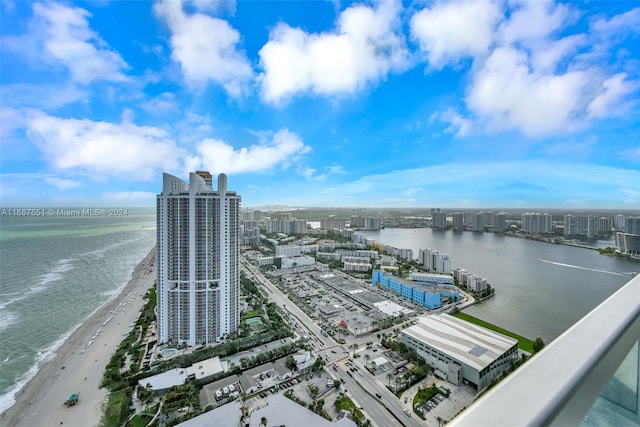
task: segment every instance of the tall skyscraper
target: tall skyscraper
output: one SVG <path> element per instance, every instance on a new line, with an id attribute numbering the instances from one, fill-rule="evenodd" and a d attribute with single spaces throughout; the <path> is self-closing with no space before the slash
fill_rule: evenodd
<path id="1" fill-rule="evenodd" d="M 526 232 L 533 233 L 552 233 L 553 228 L 552 217 L 549 213 L 523 213 L 521 217 L 522 219 L 522 230 Z"/>
<path id="2" fill-rule="evenodd" d="M 589 238 L 594 238 L 597 234 L 597 218 L 591 215 L 585 216 L 587 215 L 575 216 L 570 214 L 564 215 L 564 235 L 569 236 L 573 235 L 578 236 L 585 236 Z"/>
<path id="3" fill-rule="evenodd" d="M 218 175 L 217 190 L 212 188 L 212 175 L 208 172 L 190 173 L 189 183 L 167 173 L 163 173 L 163 191 L 157 197 L 157 253 L 158 265 L 157 308 L 158 338 L 160 342 L 185 343 L 192 345 L 215 342 L 225 335 L 236 331 L 240 320 L 239 306 L 240 196 L 233 191 L 227 191 L 227 177 L 223 174 Z"/>
<path id="4" fill-rule="evenodd" d="M 443 230 L 447 228 L 447 216 L 446 212 L 442 212 L 438 211 L 433 213 L 432 218 L 432 225 L 434 229 L 441 229 Z"/>
<path id="5" fill-rule="evenodd" d="M 451 261 L 448 253 L 442 253 L 437 250 L 433 250 L 426 248 L 428 249 L 419 249 L 418 261 L 423 267 L 429 271 L 444 274 L 451 274 Z"/>
<path id="6" fill-rule="evenodd" d="M 452 220 L 453 230 L 456 231 L 463 231 L 464 229 L 464 214 L 461 212 L 457 212 L 452 214 Z"/>
<path id="7" fill-rule="evenodd" d="M 499 232 L 501 233 L 505 231 L 506 229 L 506 213 L 502 212 L 498 213 L 493 216 L 493 227 L 495 232 Z"/>

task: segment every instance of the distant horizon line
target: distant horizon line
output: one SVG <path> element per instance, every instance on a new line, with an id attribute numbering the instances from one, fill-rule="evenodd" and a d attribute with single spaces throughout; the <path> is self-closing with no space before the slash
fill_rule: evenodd
<path id="1" fill-rule="evenodd" d="M 344 210 L 361 211 L 365 213 L 372 210 L 379 211 L 410 210 L 416 211 L 438 209 L 447 213 L 451 213 L 463 211 L 492 211 L 496 212 L 505 211 L 554 211 L 583 212 L 591 211 L 606 212 L 629 212 L 640 213 L 640 207 L 636 208 L 603 208 L 593 207 L 589 208 L 569 207 L 494 207 L 487 206 L 479 207 L 428 207 L 400 206 L 388 207 L 336 206 L 327 207 L 323 206 L 303 206 L 281 205 L 261 205 L 241 207 L 244 210 L 265 210 L 269 211 L 284 210 L 289 210 L 293 211 L 302 210 Z M 103 208 L 136 209 L 154 209 L 155 205 L 151 204 L 147 205 L 126 205 L 98 203 L 94 204 L 70 205 L 20 205 L 0 206 L 0 211 L 8 209 L 14 210 L 21 209 L 80 209 Z"/>

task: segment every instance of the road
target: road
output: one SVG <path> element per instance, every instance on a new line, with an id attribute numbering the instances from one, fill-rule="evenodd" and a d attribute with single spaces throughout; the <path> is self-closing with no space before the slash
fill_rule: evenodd
<path id="1" fill-rule="evenodd" d="M 379 382 L 365 369 L 360 366 L 359 373 L 354 373 L 355 377 L 349 376 L 340 364 L 340 368 L 336 370 L 328 369 L 332 376 L 343 381 L 345 387 L 375 426 L 384 427 L 396 427 L 400 425 L 408 427 L 421 427 L 427 424 L 419 419 L 414 414 L 410 417 L 403 412 L 403 408 L 398 399 L 384 385 Z M 303 327 L 307 328 L 313 338 L 325 348 L 330 347 L 338 350 L 335 357 L 341 360 L 346 358 L 339 349 L 343 348 L 330 336 L 325 337 L 321 332 L 321 328 L 299 308 L 283 293 L 264 276 L 260 270 L 243 259 L 242 266 L 252 278 L 267 288 L 269 298 L 300 321 Z M 378 399 L 375 395 L 377 393 L 381 395 L 383 399 Z M 327 365 L 333 365 L 333 360 Z"/>
<path id="2" fill-rule="evenodd" d="M 416 427 L 423 426 L 426 424 L 416 416 L 411 409 L 410 405 L 406 406 L 412 415 L 408 417 L 404 412 L 404 406 L 400 402 L 398 398 L 392 393 L 364 368 L 360 366 L 357 374 L 354 374 L 355 381 L 359 384 L 358 388 L 365 393 L 364 389 L 381 395 L 380 399 L 374 396 L 366 395 L 375 401 L 373 405 L 382 403 L 386 409 L 384 409 L 391 417 L 395 423 L 389 425 L 397 425 L 398 421 L 408 427 Z M 369 409 L 370 405 L 364 407 Z"/>

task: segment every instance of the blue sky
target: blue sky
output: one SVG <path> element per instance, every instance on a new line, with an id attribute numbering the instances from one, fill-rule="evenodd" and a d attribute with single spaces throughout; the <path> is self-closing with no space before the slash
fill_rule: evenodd
<path id="1" fill-rule="evenodd" d="M 277 204 L 296 206 L 530 207 L 639 209 L 640 205 L 640 7 L 637 2 L 454 1 L 355 3 L 311 1 L 91 1 L 79 3 L 5 1 L 1 2 L 0 206 L 154 206 L 163 170 L 186 179 L 189 171 L 204 169 L 229 175 L 229 188 L 241 193 L 244 207 Z"/>

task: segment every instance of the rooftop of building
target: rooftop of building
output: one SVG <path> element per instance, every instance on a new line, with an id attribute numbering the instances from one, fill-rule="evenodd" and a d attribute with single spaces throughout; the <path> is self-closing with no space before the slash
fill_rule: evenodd
<path id="1" fill-rule="evenodd" d="M 241 401 L 238 400 L 221 406 L 196 417 L 190 419 L 177 425 L 180 427 L 194 427 L 217 426 L 235 426 L 239 425 L 240 418 L 242 414 L 242 406 Z"/>
<path id="2" fill-rule="evenodd" d="M 262 417 L 267 418 L 269 426 L 292 425 L 292 421 L 295 420 L 295 425 L 300 426 L 329 427 L 355 427 L 356 424 L 351 420 L 345 417 L 332 422 L 311 411 L 280 394 L 276 394 L 268 399 L 267 405 L 255 411 L 251 414 L 250 427 L 259 427 L 261 422 Z"/>
<path id="3" fill-rule="evenodd" d="M 176 385 L 183 384 L 186 378 L 190 375 L 194 375 L 196 379 L 200 379 L 215 375 L 224 372 L 225 369 L 219 357 L 215 357 L 199 362 L 186 368 L 175 368 L 159 374 L 139 380 L 139 384 L 146 387 L 150 385 L 153 390 L 164 390 Z"/>
<path id="4" fill-rule="evenodd" d="M 413 280 L 423 280 L 432 278 L 441 279 L 450 279 L 453 277 L 449 274 L 445 274 L 426 272 L 411 272 L 409 277 Z"/>
<path id="5" fill-rule="evenodd" d="M 394 280 L 394 282 L 402 284 L 406 286 L 433 294 L 445 292 L 451 292 L 452 288 L 451 286 L 444 286 L 433 283 L 427 282 L 418 282 L 398 277 L 388 273 L 383 270 L 383 277 Z"/>
<path id="6" fill-rule="evenodd" d="M 482 370 L 512 347 L 517 344 L 517 340 L 446 314 L 434 315 L 420 317 L 417 324 L 402 331 L 402 333 L 419 341 L 423 342 L 456 360 L 466 364 L 478 370 Z"/>

